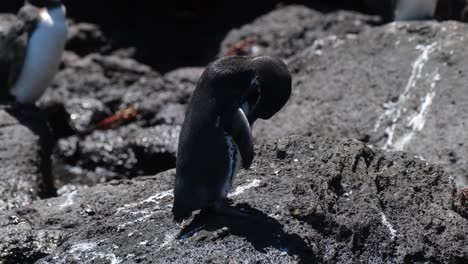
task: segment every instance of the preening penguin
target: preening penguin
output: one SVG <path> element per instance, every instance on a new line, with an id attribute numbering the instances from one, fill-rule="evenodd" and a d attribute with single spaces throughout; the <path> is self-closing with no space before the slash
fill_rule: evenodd
<path id="1" fill-rule="evenodd" d="M 65 8 L 59 0 L 29 0 L 27 1 L 39 9 L 37 21 L 36 20 L 29 37 L 25 57 L 22 66 L 13 83 L 10 93 L 16 100 L 19 104 L 33 104 L 38 100 L 45 90 L 50 84 L 58 68 L 64 48 L 67 36 L 66 12 Z"/>
<path id="2" fill-rule="evenodd" d="M 395 5 L 394 14 L 394 20 L 397 21 L 414 20 L 418 20 L 433 19 L 436 9 L 438 0 L 394 0 L 394 7 Z"/>
<path id="3" fill-rule="evenodd" d="M 286 66 L 281 60 L 270 57 L 244 57 L 234 56 L 219 59 L 207 67 L 200 79 L 190 101 L 179 139 L 174 196 L 173 213 L 175 222 L 179 222 L 191 216 L 192 212 L 199 209 L 213 209 L 217 211 L 221 209 L 222 202 L 226 197 L 237 171 L 240 166 L 246 169 L 250 167 L 254 156 L 253 143 L 251 132 L 251 126 L 257 118 L 268 119 L 281 109 L 289 98 L 291 91 L 291 76 Z"/>

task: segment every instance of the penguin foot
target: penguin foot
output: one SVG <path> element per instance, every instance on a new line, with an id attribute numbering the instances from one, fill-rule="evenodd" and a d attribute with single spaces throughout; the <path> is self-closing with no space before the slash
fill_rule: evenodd
<path id="1" fill-rule="evenodd" d="M 232 207 L 223 203 L 215 208 L 212 209 L 216 212 L 216 213 L 218 216 L 222 216 L 230 218 L 238 218 L 243 219 L 248 217 L 250 215 L 249 214 L 242 210 L 234 207 Z"/>

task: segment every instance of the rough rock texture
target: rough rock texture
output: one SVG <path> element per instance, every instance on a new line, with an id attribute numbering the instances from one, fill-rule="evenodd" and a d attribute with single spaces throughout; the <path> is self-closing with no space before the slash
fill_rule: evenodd
<path id="1" fill-rule="evenodd" d="M 247 216 L 240 218 L 217 217 L 198 215 L 182 227 L 173 224 L 171 215 L 173 170 L 153 176 L 113 182 L 88 189 L 73 192 L 66 196 L 37 202 L 25 209 L 3 213 L 0 217 L 2 242 L 11 233 L 16 243 L 1 243 L 0 260 L 7 263 L 44 258 L 37 263 L 155 263 L 207 263 L 253 262 L 268 263 L 348 263 L 352 262 L 373 263 L 466 263 L 468 259 L 468 219 L 461 216 L 462 210 L 454 205 L 458 202 L 453 181 L 438 166 L 432 165 L 401 152 L 387 152 L 371 149 L 354 140 L 336 141 L 318 137 L 289 137 L 274 143 L 256 147 L 256 158 L 251 170 L 240 172 L 230 195 L 233 207 Z"/>
<path id="2" fill-rule="evenodd" d="M 0 170 L 0 211 L 30 204 L 34 200 L 38 199 L 40 195 L 45 196 L 50 195 L 51 188 L 50 173 L 50 157 L 45 145 L 47 129 L 45 123 L 45 119 L 35 116 L 27 118 L 21 116 L 16 112 L 10 109 L 7 111 L 1 108 L 0 113 L 0 159 L 1 163 Z"/>
<path id="3" fill-rule="evenodd" d="M 289 67 L 293 74 L 293 94 L 287 106 L 276 116 L 267 122 L 258 122 L 254 128 L 258 140 L 262 142 L 292 134 L 319 134 L 337 138 L 356 138 L 376 147 L 394 150 L 404 150 L 434 162 L 446 165 L 450 175 L 459 178 L 459 183 L 463 185 L 463 178 L 468 177 L 468 139 L 464 123 L 468 120 L 467 92 L 463 89 L 465 76 L 468 71 L 468 56 L 465 51 L 467 26 L 458 22 L 394 23 L 368 30 L 358 35 L 356 39 L 340 40 L 327 40 L 329 44 L 317 49 L 315 45 L 305 50 L 289 61 Z"/>
<path id="4" fill-rule="evenodd" d="M 237 52 L 238 55 L 270 55 L 277 56 L 284 59 L 292 56 L 313 44 L 316 40 L 329 36 L 336 38 L 345 38 L 359 33 L 373 25 L 379 22 L 379 18 L 346 11 L 341 11 L 329 14 L 323 14 L 303 6 L 297 6 L 293 5 L 281 8 L 259 18 L 252 23 L 231 31 L 223 41 L 221 47 L 220 56 L 225 55 L 232 55 L 232 48 L 241 41 L 249 38 L 254 41 L 245 47 L 243 52 Z"/>
<path id="5" fill-rule="evenodd" d="M 85 56 L 91 53 L 104 53 L 108 52 L 111 48 L 111 43 L 102 31 L 100 27 L 94 24 L 86 23 L 76 23 L 71 20 L 68 24 L 68 37 L 66 46 L 66 50 L 72 51 L 81 56 Z"/>
<path id="6" fill-rule="evenodd" d="M 131 124 L 117 129 L 102 131 L 95 131 L 84 137 L 78 135 L 65 138 L 59 140 L 55 152 L 55 174 L 58 178 L 56 184 L 58 188 L 67 183 L 77 183 L 90 185 L 115 179 L 132 177 L 140 175 L 160 172 L 175 167 L 176 150 L 180 126 L 161 125 L 156 127 L 144 128 Z"/>
<path id="7" fill-rule="evenodd" d="M 93 54 L 80 58 L 75 53 L 67 52 L 64 56 L 64 67 L 57 75 L 51 87 L 40 100 L 40 106 L 49 113 L 52 126 L 57 136 L 61 138 L 54 153 L 54 171 L 57 187 L 67 183 L 94 184 L 112 179 L 146 174 L 153 174 L 174 167 L 178 135 L 185 113 L 185 106 L 204 68 L 183 68 L 170 72 L 163 76 L 130 58 L 113 55 L 104 55 Z M 128 109 L 135 116 L 126 119 L 121 113 Z M 106 123 L 115 123 L 116 125 L 102 126 Z"/>

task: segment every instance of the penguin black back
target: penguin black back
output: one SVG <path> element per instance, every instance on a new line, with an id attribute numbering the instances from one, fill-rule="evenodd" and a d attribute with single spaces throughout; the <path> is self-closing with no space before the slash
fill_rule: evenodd
<path id="1" fill-rule="evenodd" d="M 217 208 L 221 202 L 226 196 L 237 169 L 241 165 L 248 169 L 253 159 L 253 144 L 250 127 L 257 118 L 268 119 L 281 109 L 288 99 L 291 92 L 291 76 L 286 66 L 281 60 L 270 57 L 261 57 L 255 58 L 234 56 L 220 59 L 214 62 L 207 67 L 200 79 L 189 103 L 179 140 L 173 208 L 174 220 L 178 222 L 189 217 L 194 210 L 208 208 Z"/>

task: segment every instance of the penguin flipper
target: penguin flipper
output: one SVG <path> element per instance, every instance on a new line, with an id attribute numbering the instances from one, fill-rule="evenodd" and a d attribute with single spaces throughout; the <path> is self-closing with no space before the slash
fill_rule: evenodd
<path id="1" fill-rule="evenodd" d="M 253 161 L 254 155 L 253 141 L 251 132 L 251 128 L 248 120 L 245 114 L 240 107 L 234 114 L 232 121 L 232 126 L 227 131 L 231 136 L 236 144 L 240 154 L 242 158 L 242 166 L 244 169 L 248 169 Z"/>

